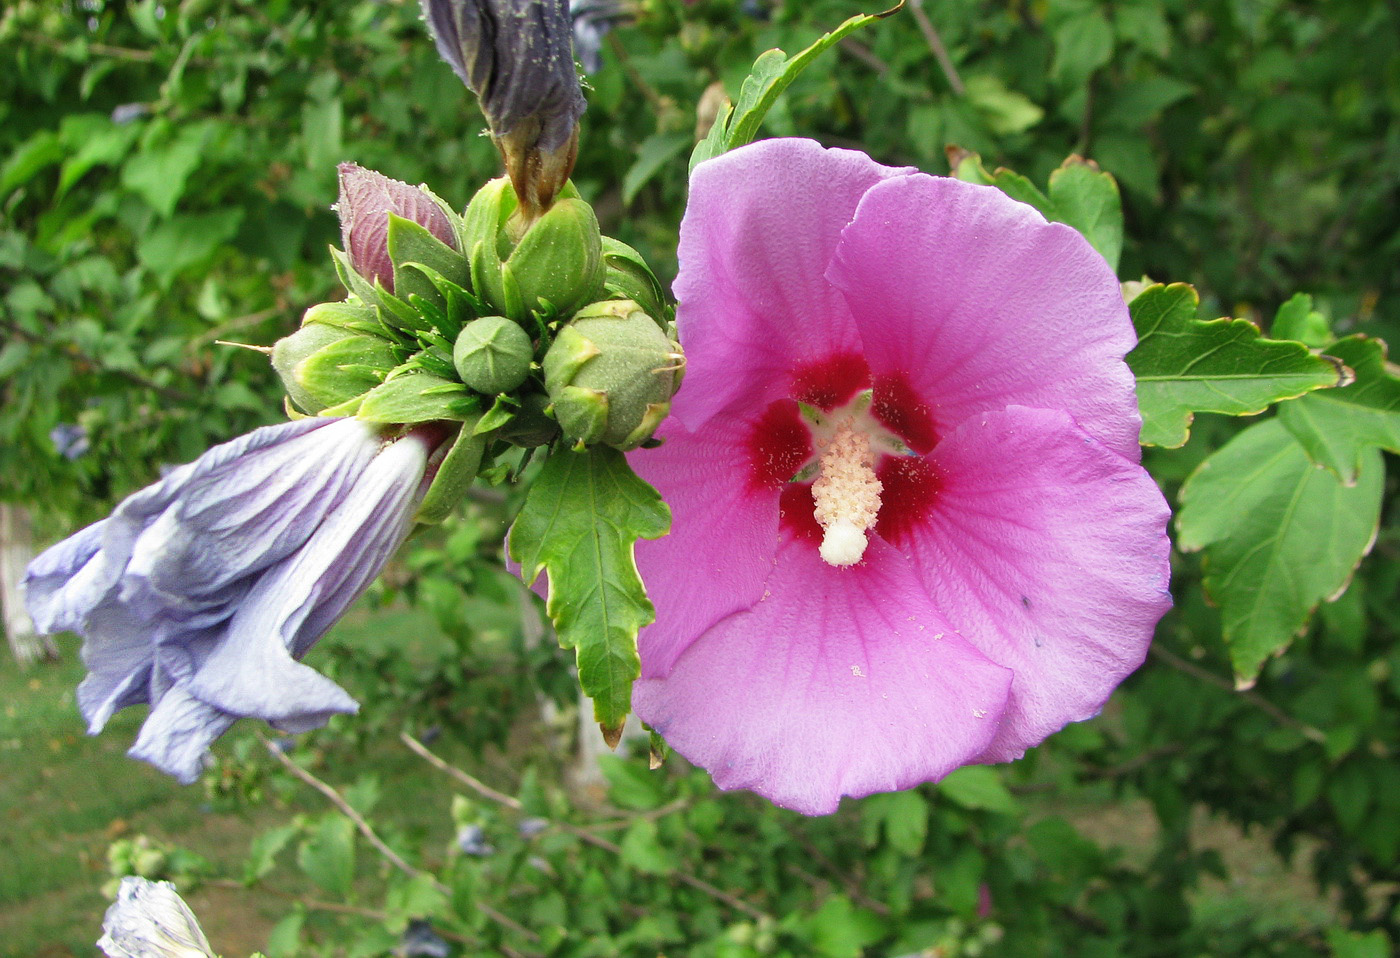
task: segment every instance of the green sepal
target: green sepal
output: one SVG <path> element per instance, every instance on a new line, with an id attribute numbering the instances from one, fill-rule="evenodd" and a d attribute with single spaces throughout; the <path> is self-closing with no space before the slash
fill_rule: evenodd
<path id="1" fill-rule="evenodd" d="M 400 329 L 412 334 L 418 334 L 432 329 L 432 323 L 415 307 L 386 290 L 376 282 L 374 287 L 375 301 L 380 307 L 379 316 L 386 325 Z"/>
<path id="2" fill-rule="evenodd" d="M 1312 353 L 1302 343 L 1264 339 L 1256 326 L 1246 320 L 1226 318 L 1210 321 L 1196 320 L 1198 297 L 1194 289 L 1187 284 L 1155 285 L 1144 290 L 1128 305 L 1140 342 L 1125 358 L 1137 379 L 1137 394 L 1143 421 L 1140 443 L 1174 448 L 1185 444 L 1195 412 L 1214 412 L 1239 416 L 1259 413 L 1271 404 L 1314 390 L 1345 385 L 1351 376 L 1341 361 Z"/>
<path id="3" fill-rule="evenodd" d="M 608 396 L 604 391 L 575 386 L 566 386 L 556 392 L 553 398 L 553 411 L 563 434 L 574 443 L 590 444 L 601 441 L 608 430 L 609 406 Z"/>
<path id="4" fill-rule="evenodd" d="M 358 418 L 372 422 L 395 424 L 410 424 L 440 420 L 466 421 L 481 414 L 481 399 L 461 384 L 426 373 L 411 371 L 389 379 L 365 395 L 356 413 Z"/>
<path id="5" fill-rule="evenodd" d="M 635 301 L 665 330 L 672 311 L 668 305 L 663 287 L 638 251 L 626 244 L 607 236 L 602 236 L 602 249 L 605 268 L 604 291 L 613 298 Z"/>
<path id="6" fill-rule="evenodd" d="M 553 441 L 560 433 L 559 425 L 551 414 L 550 401 L 547 396 L 535 393 L 523 396 L 510 424 L 502 430 L 501 437 L 512 444 L 526 448 L 541 446 Z"/>
<path id="7" fill-rule="evenodd" d="M 441 308 L 446 308 L 446 301 L 435 285 L 421 272 L 407 268 L 413 263 L 427 267 L 460 287 L 470 283 L 470 272 L 466 257 L 434 236 L 427 228 L 412 220 L 401 217 L 392 212 L 388 214 L 387 249 L 394 268 L 394 294 L 407 301 L 415 294 L 433 301 Z"/>
<path id="8" fill-rule="evenodd" d="M 558 316 L 566 317 L 602 296 L 605 276 L 601 235 L 593 208 L 581 199 L 560 199 L 534 223 L 515 247 L 504 265 L 506 273 L 517 282 L 523 308 L 532 311 L 540 310 L 544 301 L 550 304 Z M 506 314 L 520 323 L 529 317 L 522 313 Z M 492 304 L 505 308 L 504 297 L 502 302 Z"/>
<path id="9" fill-rule="evenodd" d="M 394 331 L 379 321 L 376 311 L 371 306 L 348 301 L 340 301 L 316 304 L 306 310 L 300 325 L 318 324 L 336 327 L 354 332 L 371 334 L 388 338 L 394 336 Z"/>
<path id="10" fill-rule="evenodd" d="M 491 440 L 490 431 L 483 432 L 479 430 L 480 423 L 467 419 L 460 428 L 448 452 L 441 462 L 415 517 L 415 522 L 422 524 L 436 524 L 445 520 L 465 497 L 480 468 L 484 454 Z"/>
<path id="11" fill-rule="evenodd" d="M 557 450 L 544 462 L 508 535 L 508 549 L 529 585 L 544 571 L 550 577 L 547 609 L 562 647 L 576 650 L 580 685 L 594 701 L 594 716 L 607 735 L 620 730 L 631 708 L 631 688 L 641 669 L 635 640 L 640 629 L 656 617 L 634 561 L 634 543 L 638 538 L 653 539 L 665 534 L 670 528 L 670 511 L 656 491 L 633 473 L 623 454 L 611 448 L 592 448 L 582 452 Z"/>
<path id="12" fill-rule="evenodd" d="M 352 266 L 346 253 L 331 245 L 330 252 L 339 280 L 348 292 L 356 296 L 366 304 L 373 306 L 379 305 L 378 287 L 365 279 Z"/>
<path id="13" fill-rule="evenodd" d="M 364 333 L 325 323 L 311 322 L 274 344 L 271 354 L 271 361 L 292 401 L 306 413 L 315 414 L 374 389 L 399 362 L 399 355 L 392 342 L 377 335 Z"/>
<path id="14" fill-rule="evenodd" d="M 497 395 L 492 405 L 476 424 L 473 431 L 478 434 L 485 434 L 502 429 L 512 422 L 516 414 L 518 403 L 509 396 Z"/>

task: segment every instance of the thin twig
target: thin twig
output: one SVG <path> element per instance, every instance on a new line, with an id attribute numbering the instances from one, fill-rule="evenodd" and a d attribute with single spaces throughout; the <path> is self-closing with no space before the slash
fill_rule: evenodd
<path id="1" fill-rule="evenodd" d="M 965 86 L 940 36 L 923 8 L 923 0 L 911 0 L 909 5 L 911 13 L 954 93 L 959 96 L 965 95 Z"/>
<path id="2" fill-rule="evenodd" d="M 1295 718 L 1276 705 L 1252 690 L 1239 690 L 1230 680 L 1192 663 L 1154 644 L 1150 651 L 1153 656 L 1173 668 L 1216 687 L 1232 693 L 1269 715 L 1280 724 L 1297 731 L 1311 741 L 1321 744 L 1326 742 L 1326 735 L 1320 730 Z"/>
<path id="3" fill-rule="evenodd" d="M 410 749 L 433 765 L 485 798 L 520 813 L 525 811 L 522 803 L 517 799 L 491 788 L 466 772 L 447 763 L 405 732 L 400 734 L 400 738 Z M 677 870 L 668 872 L 668 877 L 699 891 L 758 921 L 773 920 L 771 916 L 735 896 L 693 875 Z M 623 850 L 620 846 L 597 835 L 585 828 L 565 822 L 545 819 L 550 825 L 586 843 L 620 856 Z"/>
<path id="4" fill-rule="evenodd" d="M 321 793 L 343 814 L 351 821 L 370 844 L 388 861 L 402 872 L 412 877 L 428 875 L 436 889 L 446 895 L 451 896 L 452 890 L 430 874 L 412 866 L 388 846 L 377 834 L 365 818 L 358 812 L 330 785 L 295 763 L 265 737 L 258 734 L 268 752 L 295 776 Z M 475 906 L 490 919 L 534 942 L 541 940 L 537 934 L 485 903 L 477 901 Z"/>
<path id="5" fill-rule="evenodd" d="M 891 67 L 868 47 L 868 46 L 852 37 L 845 37 L 839 41 L 838 48 L 864 63 L 881 76 L 889 72 Z"/>
<path id="6" fill-rule="evenodd" d="M 624 73 L 656 110 L 658 117 L 663 117 L 673 109 L 673 103 L 659 93 L 636 67 L 623 45 L 614 33 L 610 33 L 605 36 L 605 41 L 617 59 Z"/>
<path id="7" fill-rule="evenodd" d="M 231 319 L 214 327 L 191 340 L 187 345 L 187 351 L 193 351 L 203 346 L 223 338 L 227 333 L 257 325 L 283 312 L 282 307 L 271 307 Z"/>

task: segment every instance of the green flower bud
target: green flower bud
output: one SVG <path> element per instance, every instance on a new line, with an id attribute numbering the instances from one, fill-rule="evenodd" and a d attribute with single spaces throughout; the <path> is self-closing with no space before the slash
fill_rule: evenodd
<path id="1" fill-rule="evenodd" d="M 360 395 L 380 384 L 384 375 L 399 363 L 392 341 L 366 330 L 372 326 L 368 320 L 359 318 L 360 312 L 372 317 L 372 312 L 346 304 L 323 304 L 309 310 L 300 330 L 276 342 L 271 351 L 272 363 L 292 401 L 305 412 L 312 415 Z"/>
<path id="2" fill-rule="evenodd" d="M 631 300 L 593 303 L 560 330 L 543 361 L 546 385 L 563 436 L 579 444 L 602 443 L 625 451 L 635 448 L 651 437 L 669 411 L 669 401 L 680 383 L 683 360 L 679 345 L 662 332 L 656 321 Z"/>
<path id="3" fill-rule="evenodd" d="M 465 213 L 465 231 L 470 247 L 468 251 L 473 289 L 493 310 L 524 325 L 545 300 L 564 318 L 603 295 L 605 269 L 601 234 L 593 209 L 568 186 L 549 210 L 527 228 L 517 216 L 520 206 L 508 181 L 503 178 L 488 183 L 475 197 Z"/>
<path id="4" fill-rule="evenodd" d="M 667 312 L 663 287 L 640 254 L 630 246 L 605 235 L 602 240 L 605 268 L 605 292 L 613 297 L 632 300 L 661 324 Z"/>
<path id="5" fill-rule="evenodd" d="M 489 395 L 511 391 L 519 387 L 528 377 L 533 356 L 533 345 L 530 337 L 521 326 L 502 316 L 486 316 L 468 323 L 459 334 L 453 350 L 453 363 L 462 382 L 475 391 Z"/>

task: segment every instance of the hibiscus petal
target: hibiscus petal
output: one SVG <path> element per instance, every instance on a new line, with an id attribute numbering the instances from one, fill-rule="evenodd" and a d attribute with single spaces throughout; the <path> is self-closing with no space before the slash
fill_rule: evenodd
<path id="1" fill-rule="evenodd" d="M 135 743 L 128 752 L 130 756 L 149 763 L 187 785 L 197 780 L 202 771 L 207 750 L 212 743 L 231 727 L 238 717 L 215 708 L 191 696 L 182 688 L 177 686 L 166 692 L 147 717 Z"/>
<path id="2" fill-rule="evenodd" d="M 1099 254 L 1073 228 L 1046 222 L 1038 212 L 990 187 L 919 174 L 881 182 L 866 193 L 850 225 L 844 230 L 827 275 L 844 292 L 859 326 L 866 359 L 875 377 L 900 376 L 931 409 L 936 430 L 946 432 L 981 413 L 1015 405 L 1068 410 L 1090 435 L 1137 462 L 1140 425 L 1132 376 L 1123 358 L 1137 341 L 1117 279 Z"/>
<path id="3" fill-rule="evenodd" d="M 632 452 L 627 459 L 639 476 L 660 490 L 675 517 L 670 534 L 655 540 L 638 540 L 635 549 L 637 564 L 656 608 L 657 621 L 640 632 L 639 643 L 644 678 L 663 677 L 695 637 L 729 614 L 750 607 L 762 597 L 765 579 L 772 572 L 778 540 L 778 489 L 753 488 L 744 479 L 750 474 L 748 433 L 753 425 L 739 417 L 721 416 L 712 421 L 701 436 L 693 436 L 672 418 L 656 434 L 666 442 L 658 448 Z"/>
<path id="4" fill-rule="evenodd" d="M 79 629 L 84 617 L 109 594 L 120 572 L 120 568 L 113 568 L 99 556 L 108 520 L 104 519 L 83 529 L 47 550 L 31 562 L 24 577 L 25 600 L 28 611 L 38 631 L 45 634 Z"/>
<path id="5" fill-rule="evenodd" d="M 340 419 L 316 430 L 275 428 L 286 438 L 213 468 L 197 469 L 183 486 L 179 500 L 147 527 L 135 541 L 123 584 L 123 600 L 152 616 L 162 611 L 184 617 L 203 608 L 225 608 L 242 596 L 241 590 L 229 590 L 230 585 L 269 566 L 298 550 L 328 513 L 345 497 L 354 481 L 379 449 L 380 439 L 373 427 L 353 419 Z"/>
<path id="6" fill-rule="evenodd" d="M 1091 438 L 1063 412 L 1015 407 L 968 421 L 944 439 L 932 455 L 940 480 L 928 512 L 891 543 L 910 559 L 938 609 L 989 658 L 1015 671 L 1011 697 L 999 734 L 981 760 L 1011 761 L 1064 725 L 1096 715 L 1115 687 L 1143 662 L 1157 621 L 1170 606 L 1167 524 L 1170 509 L 1147 472 Z"/>
<path id="7" fill-rule="evenodd" d="M 947 624 L 900 555 L 879 540 L 872 541 L 862 564 L 838 570 L 822 562 L 809 542 L 796 540 L 780 549 L 778 568 L 769 581 L 770 595 L 751 610 L 731 616 L 698 638 L 665 679 L 641 679 L 634 689 L 635 711 L 687 759 L 709 770 L 721 789 L 751 789 L 780 805 L 809 815 L 834 812 L 842 795 L 856 797 L 938 779 L 978 756 L 991 741 L 1006 701 L 1011 672 L 988 660 Z"/>
<path id="8" fill-rule="evenodd" d="M 411 435 L 390 445 L 370 463 L 343 502 L 331 512 L 299 552 L 263 575 L 227 626 L 226 637 L 211 650 L 187 684 L 188 691 L 202 701 L 224 711 L 303 729 L 322 725 L 331 714 L 354 712 L 358 706 L 337 684 L 296 661 L 344 611 L 382 567 L 405 537 L 417 504 L 428 453 L 427 443 Z"/>
<path id="9" fill-rule="evenodd" d="M 733 403 L 760 409 L 777 398 L 790 396 L 794 368 L 860 349 L 850 310 L 824 275 L 842 228 L 851 220 L 861 196 L 881 179 L 910 172 L 881 166 L 860 152 L 824 149 L 811 139 L 770 139 L 723 155 L 699 165 L 692 176 L 690 197 L 680 232 L 677 325 L 688 359 L 687 382 L 673 403 L 672 414 L 692 430 Z"/>

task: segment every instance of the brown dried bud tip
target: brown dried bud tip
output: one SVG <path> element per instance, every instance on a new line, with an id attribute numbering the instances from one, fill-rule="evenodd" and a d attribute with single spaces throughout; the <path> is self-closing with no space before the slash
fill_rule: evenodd
<path id="1" fill-rule="evenodd" d="M 566 0 L 423 0 L 424 15 L 443 57 L 478 98 L 521 204 L 520 213 L 527 225 L 549 207 L 571 173 L 577 152 L 578 120 L 586 107 L 573 60 L 571 26 Z"/>
<path id="2" fill-rule="evenodd" d="M 351 163 L 341 163 L 339 167 L 339 197 L 336 208 L 341 221 L 343 246 L 355 271 L 372 283 L 377 280 L 390 293 L 394 287 L 394 269 L 388 250 L 388 212 L 422 225 L 439 240 L 455 249 L 457 244 L 453 229 L 445 213 L 431 195 L 424 190 Z"/>

